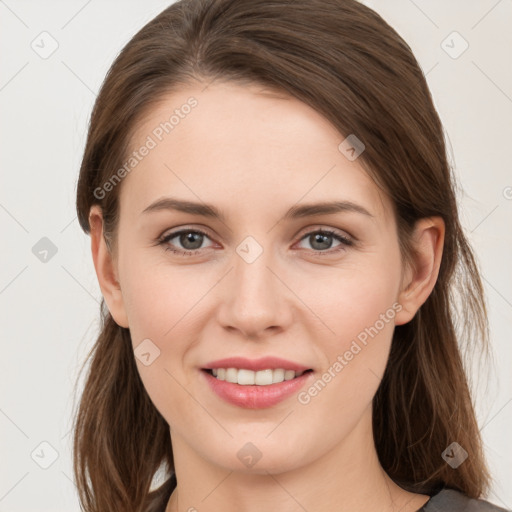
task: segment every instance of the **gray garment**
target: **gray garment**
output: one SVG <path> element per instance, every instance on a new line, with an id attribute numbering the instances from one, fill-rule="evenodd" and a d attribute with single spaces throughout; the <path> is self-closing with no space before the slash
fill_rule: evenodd
<path id="1" fill-rule="evenodd" d="M 418 512 L 512 512 L 512 511 L 499 507 L 485 500 L 479 499 L 471 499 L 461 492 L 451 489 L 443 489 L 432 497 Z"/>
<path id="2" fill-rule="evenodd" d="M 481 499 L 475 500 L 458 491 L 451 489 L 442 489 L 433 495 L 427 503 L 420 509 L 416 512 L 512 512 L 512 510 L 502 508 Z M 157 490 L 153 494 L 152 505 L 147 508 L 147 512 L 165 512 L 166 507 L 170 496 L 177 484 L 175 473 Z"/>

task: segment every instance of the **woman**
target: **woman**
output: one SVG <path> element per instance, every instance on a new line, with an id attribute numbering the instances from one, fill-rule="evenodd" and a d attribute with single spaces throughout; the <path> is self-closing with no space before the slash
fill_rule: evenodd
<path id="1" fill-rule="evenodd" d="M 77 207 L 81 227 L 91 235 L 92 256 L 104 299 L 103 326 L 95 347 L 75 426 L 75 475 L 85 511 L 374 510 L 502 510 L 482 499 L 491 483 L 457 341 L 485 346 L 487 331 L 485 304 L 478 269 L 459 221 L 452 174 L 446 156 L 442 127 L 421 69 L 406 43 L 375 12 L 352 0 L 261 0 L 195 0 L 175 2 L 136 34 L 113 63 L 94 106 L 78 184 Z M 153 492 L 153 479 L 160 469 L 168 479 Z M 463 297 L 464 309 L 457 311 L 453 288 Z"/>

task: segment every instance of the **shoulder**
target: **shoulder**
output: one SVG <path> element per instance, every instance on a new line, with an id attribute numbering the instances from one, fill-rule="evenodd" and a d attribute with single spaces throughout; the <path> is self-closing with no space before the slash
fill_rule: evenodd
<path id="1" fill-rule="evenodd" d="M 433 496 L 421 510 L 427 512 L 510 512 L 512 511 L 500 507 L 482 499 L 473 499 L 456 490 L 450 489 L 444 489 Z"/>

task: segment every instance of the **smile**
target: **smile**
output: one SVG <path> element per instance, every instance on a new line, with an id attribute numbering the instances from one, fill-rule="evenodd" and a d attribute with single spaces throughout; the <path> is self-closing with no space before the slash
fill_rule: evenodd
<path id="1" fill-rule="evenodd" d="M 272 406 L 299 392 L 301 388 L 314 379 L 314 370 L 302 364 L 275 356 L 268 356 L 257 359 L 236 356 L 217 360 L 204 364 L 200 369 L 211 391 L 226 402 L 239 407 L 252 409 L 267 408 Z"/>

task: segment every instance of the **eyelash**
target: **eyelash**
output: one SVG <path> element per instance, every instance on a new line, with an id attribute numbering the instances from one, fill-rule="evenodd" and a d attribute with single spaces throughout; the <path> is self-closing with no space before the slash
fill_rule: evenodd
<path id="1" fill-rule="evenodd" d="M 168 244 L 170 240 L 184 233 L 191 233 L 200 234 L 208 238 L 210 238 L 208 234 L 200 229 L 182 229 L 160 237 L 157 242 L 157 245 L 162 245 L 166 251 L 170 251 L 179 256 L 193 256 L 198 254 L 202 249 L 190 250 L 174 249 L 170 246 Z M 341 245 L 334 249 L 329 249 L 322 251 L 311 249 L 316 255 L 331 255 L 354 245 L 354 241 L 330 229 L 317 229 L 307 233 L 299 240 L 301 241 L 314 234 L 330 235 L 341 243 Z"/>

